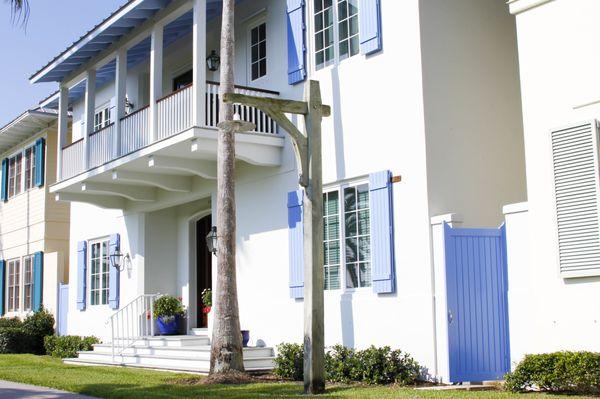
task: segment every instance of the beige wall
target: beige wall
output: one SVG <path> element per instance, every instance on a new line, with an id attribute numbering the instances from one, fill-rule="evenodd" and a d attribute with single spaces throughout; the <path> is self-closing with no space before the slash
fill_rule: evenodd
<path id="1" fill-rule="evenodd" d="M 426 133 L 429 205 L 431 216 L 454 212 L 462 214 L 465 226 L 498 226 L 503 220 L 502 205 L 526 200 L 523 134 L 516 36 L 514 17 L 510 15 L 504 2 L 495 0 L 420 0 L 424 103 Z"/>
<path id="2" fill-rule="evenodd" d="M 44 251 L 44 275 L 43 302 L 45 307 L 54 311 L 57 305 L 57 283 L 68 281 L 68 262 L 69 204 L 55 201 L 54 196 L 49 193 L 49 186 L 56 181 L 56 150 L 57 132 L 55 126 L 51 126 L 13 148 L 0 156 L 2 159 L 11 155 L 21 149 L 31 145 L 40 137 L 46 137 L 46 146 L 45 185 L 40 188 L 33 188 L 14 197 L 5 202 L 0 202 L 0 259 L 7 260 L 33 254 L 39 251 Z"/>

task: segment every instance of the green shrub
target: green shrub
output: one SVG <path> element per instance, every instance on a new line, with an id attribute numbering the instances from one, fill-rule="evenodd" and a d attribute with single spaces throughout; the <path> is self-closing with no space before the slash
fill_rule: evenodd
<path id="1" fill-rule="evenodd" d="M 157 299 L 154 304 L 154 318 L 163 317 L 172 317 L 178 315 L 183 315 L 184 313 L 183 305 L 179 299 L 169 295 L 165 295 Z"/>
<path id="2" fill-rule="evenodd" d="M 358 382 L 370 384 L 382 384 L 395 383 L 403 385 L 415 384 L 420 376 L 421 368 L 417 362 L 407 354 L 397 350 L 393 350 L 389 347 L 377 348 L 373 346 L 364 350 L 356 350 L 339 345 L 335 345 L 325 353 L 325 364 L 326 380 L 334 382 Z M 303 380 L 303 346 L 296 344 L 280 344 L 278 348 L 277 356 L 275 360 L 276 366 L 274 373 L 280 377 L 298 380 Z"/>
<path id="3" fill-rule="evenodd" d="M 0 330 L 0 354 L 32 353 L 33 351 L 32 336 L 26 333 L 23 327 L 2 327 Z"/>
<path id="4" fill-rule="evenodd" d="M 584 352 L 553 352 L 555 353 L 528 355 L 516 366 L 515 371 L 506 375 L 505 389 L 514 392 L 521 392 L 533 389 L 542 391 L 572 393 L 577 394 L 600 394 L 600 353 Z"/>
<path id="5" fill-rule="evenodd" d="M 70 358 L 77 357 L 77 351 L 89 351 L 93 350 L 93 345 L 100 342 L 97 337 L 90 336 L 86 337 L 74 336 L 56 336 L 53 335 L 44 337 L 44 345 L 46 353 L 51 356 L 59 358 Z"/>
<path id="6" fill-rule="evenodd" d="M 11 318 L 0 318 L 0 328 L 9 327 L 20 327 L 22 326 L 22 322 L 18 317 L 15 317 Z"/>
<path id="7" fill-rule="evenodd" d="M 53 315 L 43 308 L 26 318 L 23 323 L 23 330 L 31 339 L 27 353 L 41 354 L 45 354 L 44 345 L 44 337 L 54 334 L 54 319 Z"/>
<path id="8" fill-rule="evenodd" d="M 298 344 L 288 343 L 284 343 L 277 346 L 277 355 L 275 359 L 275 365 L 274 374 L 282 378 L 299 381 L 303 379 L 303 346 Z"/>

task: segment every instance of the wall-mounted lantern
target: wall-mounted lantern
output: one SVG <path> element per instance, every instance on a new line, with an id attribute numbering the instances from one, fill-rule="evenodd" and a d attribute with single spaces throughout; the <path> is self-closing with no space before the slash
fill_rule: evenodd
<path id="1" fill-rule="evenodd" d="M 121 253 L 120 249 L 117 249 L 116 251 L 111 254 L 110 254 L 109 258 L 110 260 L 111 266 L 119 270 L 119 271 L 123 271 L 125 267 L 126 264 L 130 264 L 130 255 Z"/>
<path id="2" fill-rule="evenodd" d="M 207 66 L 210 71 L 216 71 L 219 69 L 220 65 L 220 57 L 216 52 L 215 50 L 212 50 L 210 55 L 206 58 Z"/>
<path id="3" fill-rule="evenodd" d="M 209 251 L 210 252 L 215 255 L 216 255 L 217 251 L 217 247 L 218 243 L 217 242 L 218 238 L 217 237 L 217 227 L 213 226 L 208 234 L 207 233 L 206 239 L 207 247 Z"/>

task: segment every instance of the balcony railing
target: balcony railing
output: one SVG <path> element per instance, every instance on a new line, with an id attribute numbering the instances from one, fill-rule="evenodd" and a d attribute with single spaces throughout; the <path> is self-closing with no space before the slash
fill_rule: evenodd
<path id="1" fill-rule="evenodd" d="M 173 136 L 186 130 L 193 126 L 193 87 L 189 85 L 166 96 L 157 101 L 157 141 Z M 127 155 L 151 144 L 150 114 L 148 105 L 120 119 L 119 156 Z M 115 142 L 116 124 L 111 124 L 89 136 L 89 168 L 93 168 L 104 164 L 114 159 L 113 147 Z M 85 170 L 84 159 L 84 153 L 85 149 L 83 139 L 63 148 L 62 175 L 63 180 L 75 176 Z M 236 105 L 236 111 L 242 119 L 254 123 L 258 133 L 277 134 L 277 124 L 263 112 L 253 107 Z M 216 127 L 219 120 L 219 84 L 215 82 L 207 82 L 205 117 L 205 127 Z M 236 86 L 235 92 L 250 95 L 264 97 L 275 97 L 279 93 L 271 91 Z"/>

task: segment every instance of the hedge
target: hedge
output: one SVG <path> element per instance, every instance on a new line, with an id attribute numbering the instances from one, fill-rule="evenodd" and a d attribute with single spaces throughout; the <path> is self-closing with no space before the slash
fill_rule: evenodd
<path id="1" fill-rule="evenodd" d="M 13 353 L 24 353 L 45 354 L 44 343 L 44 337 L 50 335 L 54 334 L 54 318 L 50 313 L 42 309 L 29 316 L 23 321 L 16 319 L 5 319 L 0 324 L 0 354 Z"/>
<path id="2" fill-rule="evenodd" d="M 336 345 L 328 349 L 325 355 L 325 373 L 327 381 L 338 382 L 359 382 L 369 384 L 383 384 L 396 383 L 402 385 L 414 384 L 419 380 L 421 373 L 421 367 L 411 356 L 399 350 L 392 350 L 389 346 L 379 348 L 372 346 L 364 350 L 357 350 L 340 345 Z M 303 380 L 303 345 L 286 343 L 278 346 L 277 351 L 275 374 L 283 378 L 298 380 Z"/>
<path id="3" fill-rule="evenodd" d="M 93 345 L 100 342 L 97 337 L 90 336 L 86 337 L 74 336 L 46 336 L 44 340 L 44 344 L 46 352 L 48 355 L 59 358 L 72 358 L 77 357 L 77 352 L 82 351 L 89 351 L 93 349 Z"/>
<path id="4" fill-rule="evenodd" d="M 507 374 L 506 378 L 505 389 L 514 392 L 523 392 L 531 390 L 577 394 L 600 394 L 600 353 L 584 352 L 566 352 L 528 355 L 520 362 L 512 373 Z"/>

